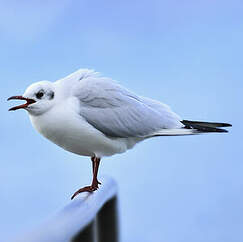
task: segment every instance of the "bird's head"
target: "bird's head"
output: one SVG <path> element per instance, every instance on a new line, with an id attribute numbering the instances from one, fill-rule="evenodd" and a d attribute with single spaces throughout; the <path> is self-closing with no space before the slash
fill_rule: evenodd
<path id="1" fill-rule="evenodd" d="M 53 83 L 46 81 L 42 81 L 33 84 L 28 87 L 25 92 L 22 96 L 13 96 L 7 99 L 10 100 L 22 100 L 26 101 L 26 103 L 21 105 L 10 108 L 9 111 L 14 111 L 20 109 L 24 109 L 28 111 L 31 115 L 40 115 L 46 112 L 51 109 L 54 104 L 55 96 L 55 89 Z"/>

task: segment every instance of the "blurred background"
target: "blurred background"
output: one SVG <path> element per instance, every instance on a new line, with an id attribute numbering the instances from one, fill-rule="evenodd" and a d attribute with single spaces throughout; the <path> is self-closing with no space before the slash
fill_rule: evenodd
<path id="1" fill-rule="evenodd" d="M 66 152 L 42 137 L 32 128 L 27 113 L 23 111 L 8 113 L 8 108 L 15 104 L 5 102 L 9 96 L 22 94 L 27 86 L 36 81 L 45 80 L 54 81 L 67 75 L 80 68 L 92 68 L 106 76 L 111 77 L 136 93 L 156 99 L 169 104 L 173 110 L 186 119 L 228 122 L 234 124 L 229 134 L 215 134 L 185 137 L 161 137 L 148 140 L 140 144 L 134 149 L 124 154 L 103 159 L 99 174 L 107 174 L 115 178 L 119 185 L 121 236 L 123 242 L 143 241 L 192 242 L 214 242 L 243 241 L 243 188 L 242 135 L 243 47 L 243 2 L 235 0 L 230 1 L 216 0 L 191 1 L 167 0 L 128 0 L 118 1 L 106 0 L 92 1 L 88 0 L 76 1 L 67 0 L 49 1 L 0 1 L 0 39 L 1 53 L 0 57 L 1 77 L 1 135 L 0 212 L 1 240 L 6 241 L 8 237 L 22 232 L 40 223 L 68 203 L 74 191 L 91 182 L 91 163 L 89 159 Z"/>

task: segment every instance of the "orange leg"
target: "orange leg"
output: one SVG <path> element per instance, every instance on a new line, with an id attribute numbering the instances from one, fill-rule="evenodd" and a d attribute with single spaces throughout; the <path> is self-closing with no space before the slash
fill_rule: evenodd
<path id="1" fill-rule="evenodd" d="M 72 199 L 80 193 L 85 192 L 92 192 L 98 189 L 99 188 L 98 185 L 101 184 L 98 180 L 97 178 L 99 165 L 100 163 L 100 158 L 94 157 L 92 157 L 91 160 L 92 160 L 93 174 L 92 184 L 89 186 L 84 187 L 75 192 L 71 198 Z"/>
<path id="2" fill-rule="evenodd" d="M 96 161 L 94 160 L 98 158 L 95 157 L 91 157 L 92 162 L 93 176 L 95 172 L 95 163 Z M 97 183 L 100 184 L 101 184 L 97 179 L 97 178 L 96 176 Z"/>

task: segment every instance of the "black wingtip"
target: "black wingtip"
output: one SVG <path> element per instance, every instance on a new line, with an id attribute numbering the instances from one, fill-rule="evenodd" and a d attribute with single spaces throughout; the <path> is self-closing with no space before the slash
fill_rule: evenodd
<path id="1" fill-rule="evenodd" d="M 231 127 L 232 125 L 228 123 L 224 123 L 206 122 L 196 121 L 182 120 L 181 123 L 185 125 L 185 128 L 191 129 L 195 129 L 201 132 L 213 132 L 222 133 L 226 133 L 229 132 L 225 129 L 220 128 L 223 127 Z"/>
<path id="2" fill-rule="evenodd" d="M 181 123 L 182 123 L 186 126 L 201 125 L 199 126 L 208 127 L 216 128 L 225 127 L 232 127 L 232 124 L 227 123 L 211 122 L 198 121 L 182 120 Z"/>

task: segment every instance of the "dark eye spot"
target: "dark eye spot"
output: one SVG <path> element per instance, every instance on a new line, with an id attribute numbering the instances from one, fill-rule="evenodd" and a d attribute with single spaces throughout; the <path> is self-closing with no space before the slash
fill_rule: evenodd
<path id="1" fill-rule="evenodd" d="M 44 92 L 43 91 L 39 91 L 36 95 L 37 98 L 40 99 L 44 96 Z"/>
<path id="2" fill-rule="evenodd" d="M 52 99 L 53 99 L 55 95 L 54 92 L 50 92 L 50 96 L 49 94 L 51 100 Z"/>

